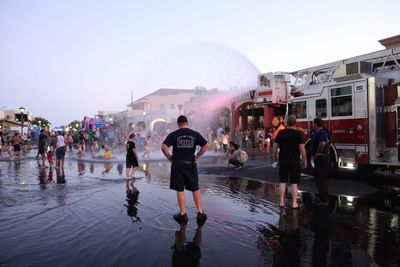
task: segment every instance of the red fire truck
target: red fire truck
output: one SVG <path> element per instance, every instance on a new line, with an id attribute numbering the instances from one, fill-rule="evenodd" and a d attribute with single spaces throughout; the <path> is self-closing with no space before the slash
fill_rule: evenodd
<path id="1" fill-rule="evenodd" d="M 326 64 L 289 73 L 279 72 L 263 74 L 259 77 L 260 86 L 265 88 L 264 95 L 269 95 L 262 101 L 276 110 L 282 110 L 282 106 L 286 106 L 289 114 L 295 114 L 298 119 L 298 127 L 302 128 L 307 139 L 306 148 L 310 146 L 309 134 L 312 128 L 312 120 L 318 116 L 324 120 L 324 125 L 332 134 L 332 143 L 330 149 L 330 168 L 338 168 L 384 167 L 394 171 L 400 168 L 400 47 L 395 47 Z M 263 94 L 260 90 L 257 95 Z"/>

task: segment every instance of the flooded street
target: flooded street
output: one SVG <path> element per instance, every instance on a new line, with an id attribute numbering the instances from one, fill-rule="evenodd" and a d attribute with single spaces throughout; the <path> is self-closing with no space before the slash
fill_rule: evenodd
<path id="1" fill-rule="evenodd" d="M 319 208 L 312 205 L 312 193 L 304 191 L 300 194 L 303 208 L 299 210 L 280 210 L 276 204 L 278 200 L 276 184 L 240 178 L 223 177 L 217 174 L 200 175 L 200 187 L 203 194 L 204 206 L 209 218 L 201 229 L 197 229 L 195 210 L 191 194 L 187 193 L 188 215 L 189 221 L 186 227 L 181 229 L 171 216 L 178 211 L 175 191 L 169 190 L 169 164 L 164 161 L 141 163 L 141 170 L 135 174 L 136 178 L 131 184 L 124 181 L 124 165 L 120 163 L 101 163 L 79 162 L 71 159 L 66 161 L 64 172 L 39 168 L 35 159 L 0 161 L 0 266 L 129 266 L 202 266 L 399 266 L 400 259 L 399 215 L 396 202 L 398 195 L 393 187 L 388 195 L 379 191 L 369 197 L 355 198 L 348 196 L 332 196 L 329 208 Z M 135 187 L 140 193 L 135 196 L 127 196 L 126 189 Z"/>

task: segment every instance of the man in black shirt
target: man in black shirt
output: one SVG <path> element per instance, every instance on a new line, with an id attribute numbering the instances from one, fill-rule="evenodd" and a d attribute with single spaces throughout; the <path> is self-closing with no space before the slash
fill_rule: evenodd
<path id="1" fill-rule="evenodd" d="M 172 217 L 180 224 L 186 224 L 188 220 L 186 213 L 186 203 L 184 189 L 192 191 L 197 211 L 197 223 L 201 226 L 205 223 L 207 216 L 204 212 L 202 207 L 201 196 L 198 183 L 197 163 L 197 159 L 207 151 L 208 145 L 207 141 L 197 132 L 188 128 L 188 119 L 184 116 L 179 116 L 177 122 L 179 129 L 169 134 L 162 144 L 161 149 L 164 155 L 171 161 L 170 188 L 177 191 L 177 195 L 180 212 Z M 200 151 L 195 155 L 197 144 L 201 147 Z M 172 155 L 169 152 L 169 147 L 173 146 Z"/>
<path id="2" fill-rule="evenodd" d="M 295 115 L 289 115 L 287 123 L 287 128 L 280 131 L 274 141 L 274 157 L 277 158 L 278 147 L 280 148 L 279 157 L 279 174 L 280 178 L 279 191 L 279 196 L 280 200 L 279 205 L 281 208 L 285 208 L 285 195 L 286 185 L 289 175 L 292 188 L 292 208 L 296 209 L 300 208 L 297 202 L 298 188 L 301 172 L 300 153 L 303 159 L 304 168 L 308 167 L 307 166 L 306 152 L 302 135 L 297 129 L 296 124 L 296 119 Z"/>

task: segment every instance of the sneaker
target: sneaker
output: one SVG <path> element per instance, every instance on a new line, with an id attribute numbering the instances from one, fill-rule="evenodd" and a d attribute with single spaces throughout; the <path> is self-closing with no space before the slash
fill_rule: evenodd
<path id="1" fill-rule="evenodd" d="M 237 170 L 238 170 L 242 168 L 243 166 L 244 165 L 239 165 L 239 166 L 234 169 Z"/>
<path id="2" fill-rule="evenodd" d="M 200 227 L 204 225 L 207 219 L 207 214 L 204 213 L 204 210 L 203 213 L 198 212 L 197 215 L 197 221 L 198 227 Z"/>
<path id="3" fill-rule="evenodd" d="M 186 213 L 183 215 L 180 214 L 180 213 L 176 213 L 178 214 L 173 215 L 174 220 L 178 223 L 182 225 L 187 224 L 188 220 L 187 214 Z"/>

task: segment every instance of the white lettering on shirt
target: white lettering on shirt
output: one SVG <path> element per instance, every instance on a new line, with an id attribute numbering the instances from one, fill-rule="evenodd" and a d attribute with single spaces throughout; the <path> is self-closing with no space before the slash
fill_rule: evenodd
<path id="1" fill-rule="evenodd" d="M 194 146 L 194 138 L 195 137 L 191 136 L 184 135 L 182 136 L 177 137 L 177 148 L 193 148 Z"/>

